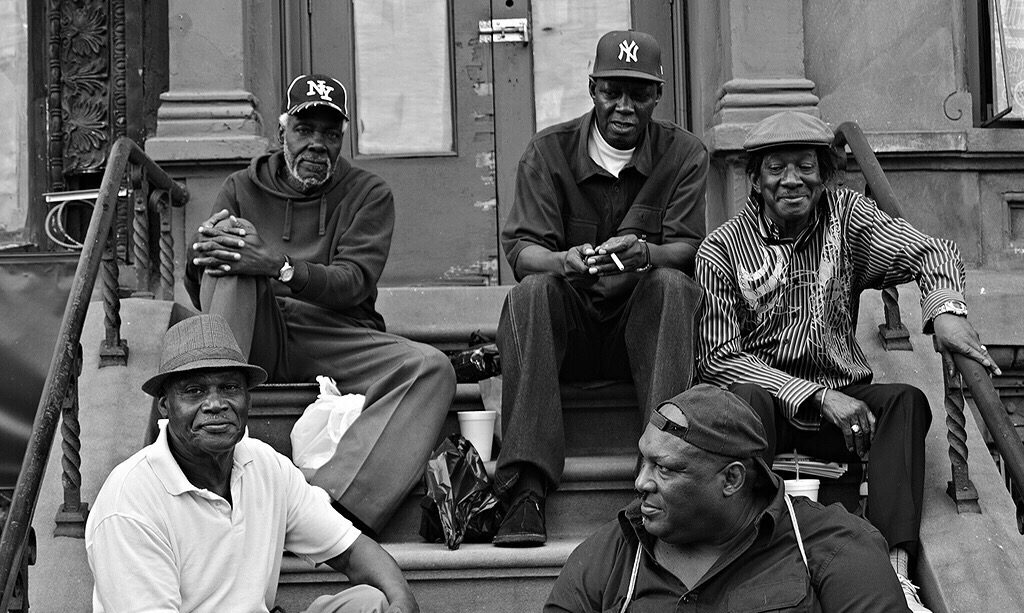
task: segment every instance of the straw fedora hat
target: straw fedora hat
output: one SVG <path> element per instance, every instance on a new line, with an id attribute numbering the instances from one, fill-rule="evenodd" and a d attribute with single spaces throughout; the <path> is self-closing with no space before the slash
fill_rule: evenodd
<path id="1" fill-rule="evenodd" d="M 266 381 L 268 375 L 264 369 L 247 363 L 226 321 L 222 316 L 213 314 L 202 314 L 185 319 L 168 329 L 164 335 L 160 369 L 157 373 L 142 384 L 142 390 L 155 397 L 161 396 L 165 379 L 170 375 L 198 370 L 232 368 L 241 370 L 245 373 L 250 389 Z"/>

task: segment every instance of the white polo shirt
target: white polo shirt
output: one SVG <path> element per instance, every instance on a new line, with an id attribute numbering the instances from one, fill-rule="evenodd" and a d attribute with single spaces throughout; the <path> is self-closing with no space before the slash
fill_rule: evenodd
<path id="1" fill-rule="evenodd" d="M 233 505 L 220 496 L 190 484 L 170 452 L 164 422 L 157 440 L 116 467 L 103 484 L 87 521 L 85 539 L 89 563 L 94 577 L 93 608 L 95 613 L 152 612 L 224 612 L 266 613 L 275 601 L 283 549 L 288 550 L 317 564 L 345 552 L 361 533 L 331 507 L 326 491 L 308 484 L 293 463 L 264 443 L 246 436 L 236 445 L 230 485 Z"/>

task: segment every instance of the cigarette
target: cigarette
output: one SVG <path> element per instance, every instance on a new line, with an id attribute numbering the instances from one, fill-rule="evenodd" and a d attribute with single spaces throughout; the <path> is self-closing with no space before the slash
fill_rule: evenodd
<path id="1" fill-rule="evenodd" d="M 609 255 L 613 261 L 620 272 L 625 270 L 625 268 L 621 261 L 614 252 Z"/>

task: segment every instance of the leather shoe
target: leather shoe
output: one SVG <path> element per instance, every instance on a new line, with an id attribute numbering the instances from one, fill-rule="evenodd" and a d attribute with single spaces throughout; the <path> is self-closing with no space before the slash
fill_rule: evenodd
<path id="1" fill-rule="evenodd" d="M 546 540 L 545 519 L 544 514 L 545 498 L 533 491 L 527 491 L 516 496 L 504 518 L 493 540 L 494 546 L 507 547 L 529 547 L 543 545 Z"/>

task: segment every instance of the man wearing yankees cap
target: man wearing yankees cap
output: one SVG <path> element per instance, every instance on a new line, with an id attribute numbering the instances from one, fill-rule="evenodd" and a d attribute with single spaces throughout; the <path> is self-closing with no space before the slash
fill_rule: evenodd
<path id="1" fill-rule="evenodd" d="M 500 319 L 497 341 L 503 358 L 503 445 L 496 463 L 496 489 L 511 506 L 493 542 L 501 546 L 536 546 L 546 541 L 544 506 L 546 494 L 558 486 L 564 465 L 564 435 L 558 380 L 633 379 L 640 409 L 647 414 L 655 404 L 687 388 L 691 382 L 694 310 L 700 299 L 700 290 L 690 277 L 697 247 L 705 233 L 705 186 L 709 160 L 705 147 L 695 136 L 671 123 L 651 118 L 662 94 L 664 79 L 659 44 L 649 33 L 613 30 L 600 38 L 588 86 L 594 108 L 580 117 L 548 128 L 535 135 L 519 162 L 514 201 L 502 234 L 503 247 L 519 284 L 509 292 Z"/>
<path id="2" fill-rule="evenodd" d="M 834 133 L 824 121 L 808 114 L 790 111 L 769 116 L 751 129 L 744 143 L 751 189 L 745 209 L 710 234 L 697 253 L 696 275 L 706 292 L 697 345 L 700 380 L 730 388 L 752 405 L 764 421 L 769 443 L 768 459 L 778 450 L 797 450 L 830 460 L 857 461 L 869 450 L 867 517 L 889 542 L 891 559 L 912 611 L 925 611 L 909 578 L 910 558 L 917 552 L 923 500 L 925 436 L 932 417 L 927 398 L 917 387 L 899 383 L 872 383 L 872 371 L 855 336 L 860 293 L 913 281 L 921 288 L 923 331 L 934 334 L 936 346 L 951 367 L 953 352 L 968 355 L 997 375 L 999 371 L 968 321 L 964 293 L 965 271 L 955 244 L 923 234 L 905 220 L 888 216 L 872 200 L 852 190 L 832 186 L 838 168 L 832 148 Z"/>
<path id="3" fill-rule="evenodd" d="M 249 362 L 267 370 L 271 382 L 307 382 L 322 374 L 335 378 L 342 390 L 366 395 L 363 411 L 344 435 L 333 458 L 317 471 L 310 481 L 328 491 L 347 516 L 366 530 L 378 533 L 419 478 L 454 395 L 455 377 L 449 360 L 437 349 L 386 333 L 384 321 L 376 309 L 377 283 L 388 256 L 394 223 L 393 193 L 381 178 L 351 165 L 340 153 L 349 121 L 346 90 L 340 82 L 326 75 L 300 75 L 288 86 L 286 111 L 279 117 L 281 150 L 256 157 L 247 169 L 229 176 L 215 202 L 211 216 L 201 224 L 189 247 L 185 284 L 194 304 L 204 311 L 224 315 Z"/>
<path id="4" fill-rule="evenodd" d="M 804 497 L 787 497 L 780 478 L 769 469 L 762 456 L 768 444 L 760 419 L 746 402 L 726 390 L 702 383 L 664 402 L 653 412 L 639 442 L 641 464 L 634 485 L 639 497 L 576 549 L 564 565 L 544 609 L 545 613 L 594 613 L 638 611 L 700 611 L 710 613 L 733 611 L 791 611 L 833 613 L 892 613 L 908 611 L 900 586 L 886 559 L 886 543 L 875 527 L 835 505 L 825 507 Z"/>

